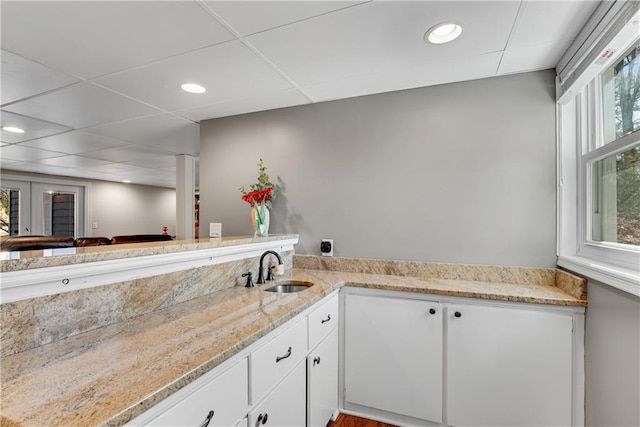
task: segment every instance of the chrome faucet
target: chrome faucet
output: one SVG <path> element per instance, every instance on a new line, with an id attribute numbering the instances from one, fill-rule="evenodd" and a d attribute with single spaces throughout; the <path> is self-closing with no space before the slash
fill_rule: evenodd
<path id="1" fill-rule="evenodd" d="M 264 284 L 268 280 L 273 280 L 273 276 L 271 270 L 273 267 L 269 268 L 266 280 L 265 280 L 263 262 L 266 255 L 270 254 L 275 255 L 278 260 L 278 265 L 284 265 L 281 256 L 277 252 L 270 250 L 263 252 L 260 258 L 258 277 L 257 284 Z"/>

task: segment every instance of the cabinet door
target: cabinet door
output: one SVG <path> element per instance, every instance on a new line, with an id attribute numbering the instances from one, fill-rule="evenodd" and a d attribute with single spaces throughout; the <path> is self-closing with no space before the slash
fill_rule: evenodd
<path id="1" fill-rule="evenodd" d="M 308 426 L 313 427 L 325 427 L 334 413 L 338 408 L 338 329 L 334 328 L 327 338 L 319 344 L 317 348 L 312 351 L 307 358 L 308 388 Z"/>
<path id="2" fill-rule="evenodd" d="M 248 413 L 248 372 L 247 359 L 243 360 L 209 383 L 193 393 L 153 420 L 147 426 L 190 426 L 199 427 L 205 424 L 207 419 L 209 420 L 208 427 L 233 425 L 240 419 Z"/>
<path id="3" fill-rule="evenodd" d="M 266 398 L 249 413 L 249 426 L 254 427 L 266 426 L 287 427 L 300 427 L 305 425 L 306 417 L 306 364 L 303 360 L 286 377 Z"/>
<path id="4" fill-rule="evenodd" d="M 345 294 L 345 392 L 345 405 L 351 403 L 429 421 L 442 422 L 442 316 L 440 304 L 434 302 L 383 297 Z"/>
<path id="5" fill-rule="evenodd" d="M 448 424 L 458 426 L 488 425 L 495 426 L 571 426 L 572 354 L 572 318 L 568 315 L 520 309 L 459 305 L 450 305 L 447 314 L 447 382 Z"/>

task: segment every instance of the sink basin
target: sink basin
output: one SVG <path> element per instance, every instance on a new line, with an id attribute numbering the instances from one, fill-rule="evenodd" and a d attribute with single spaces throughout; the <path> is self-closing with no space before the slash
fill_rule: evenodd
<path id="1" fill-rule="evenodd" d="M 268 288 L 262 289 L 267 292 L 284 293 L 290 293 L 299 292 L 307 289 L 312 286 L 313 286 L 313 282 L 299 281 L 284 281 L 286 282 L 281 282 Z"/>

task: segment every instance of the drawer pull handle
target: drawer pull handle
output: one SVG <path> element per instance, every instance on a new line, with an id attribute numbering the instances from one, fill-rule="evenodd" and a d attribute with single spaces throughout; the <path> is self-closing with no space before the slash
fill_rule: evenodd
<path id="1" fill-rule="evenodd" d="M 214 415 L 214 411 L 212 409 L 208 414 L 206 418 L 202 424 L 198 427 L 207 427 L 209 424 Z"/>
<path id="2" fill-rule="evenodd" d="M 313 360 L 313 366 L 317 365 L 315 364 L 320 364 L 320 360 L 321 360 L 319 356 L 317 358 L 316 356 Z"/>
<path id="3" fill-rule="evenodd" d="M 268 413 L 263 413 L 265 414 L 259 414 L 257 421 L 257 424 L 262 424 L 262 425 L 266 424 L 266 423 L 268 419 Z"/>
<path id="4" fill-rule="evenodd" d="M 287 353 L 283 356 L 277 356 L 276 359 L 276 363 L 291 356 L 292 352 L 292 348 L 291 345 L 288 349 Z"/>
<path id="5" fill-rule="evenodd" d="M 325 324 L 323 323 L 327 322 L 331 320 L 331 318 L 330 314 L 328 314 L 326 319 L 321 320 L 321 324 Z"/>

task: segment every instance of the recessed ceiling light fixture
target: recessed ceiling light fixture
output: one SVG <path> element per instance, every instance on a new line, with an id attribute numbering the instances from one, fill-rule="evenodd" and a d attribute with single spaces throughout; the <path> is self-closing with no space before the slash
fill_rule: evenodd
<path id="1" fill-rule="evenodd" d="M 200 94 L 206 92 L 206 88 L 198 84 L 194 83 L 185 83 L 180 85 L 181 89 L 187 92 L 196 94 Z"/>
<path id="2" fill-rule="evenodd" d="M 447 22 L 438 24 L 430 29 L 425 33 L 424 39 L 429 42 L 433 44 L 442 44 L 450 42 L 454 40 L 460 36 L 462 32 L 462 27 L 458 24 L 451 22 Z"/>
<path id="3" fill-rule="evenodd" d="M 9 126 L 3 126 L 2 129 L 3 130 L 14 133 L 23 133 L 26 131 L 20 128 Z"/>
<path id="4" fill-rule="evenodd" d="M 121 181 L 124 183 L 131 183 L 131 180 L 126 179 Z"/>

